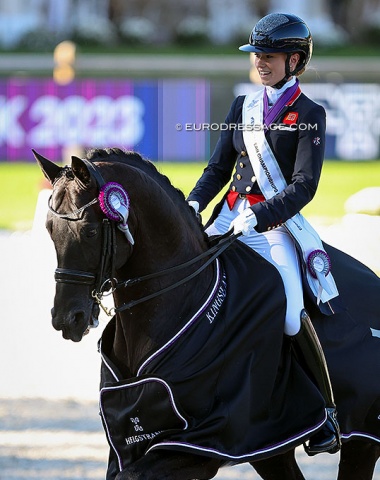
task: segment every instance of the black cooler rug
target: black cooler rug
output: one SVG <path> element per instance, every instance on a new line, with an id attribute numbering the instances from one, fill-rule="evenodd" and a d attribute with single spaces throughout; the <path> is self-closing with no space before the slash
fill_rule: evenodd
<path id="1" fill-rule="evenodd" d="M 134 378 L 122 379 L 117 369 L 108 359 L 115 332 L 115 318 L 108 323 L 100 342 L 102 365 L 100 404 L 101 416 L 110 446 L 110 458 L 106 480 L 111 480 L 127 465 L 135 461 L 152 449 L 166 449 L 190 452 L 221 459 L 227 465 L 262 459 L 285 451 L 303 442 L 324 423 L 326 417 L 323 398 L 291 354 L 290 343 L 283 333 L 286 301 L 281 278 L 275 268 L 240 242 L 236 242 L 218 259 L 214 282 L 205 302 L 194 307 L 194 314 L 172 336 L 168 342 L 144 360 Z"/>
<path id="2" fill-rule="evenodd" d="M 123 379 L 108 359 L 115 332 L 114 318 L 107 326 L 100 343 L 102 362 L 100 405 L 102 419 L 110 446 L 110 455 L 107 480 L 111 480 L 127 465 L 153 449 L 181 450 L 221 459 L 227 465 L 262 459 L 282 452 L 300 444 L 325 422 L 324 401 L 291 352 L 289 340 L 283 334 L 286 301 L 281 280 L 276 269 L 240 242 L 235 242 L 217 263 L 217 272 L 206 302 L 194 308 L 194 314 L 172 336 L 170 341 L 144 360 L 135 378 Z M 331 246 L 324 245 L 332 260 L 332 269 L 340 294 L 340 312 L 326 317 L 308 298 L 306 304 L 324 349 L 330 371 L 337 407 L 343 442 L 356 438 L 380 443 L 380 279 L 369 269 L 356 260 Z"/>

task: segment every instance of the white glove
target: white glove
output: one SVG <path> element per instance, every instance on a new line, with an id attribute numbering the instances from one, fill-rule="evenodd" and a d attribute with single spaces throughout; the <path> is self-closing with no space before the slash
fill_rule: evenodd
<path id="1" fill-rule="evenodd" d="M 243 212 L 236 217 L 231 223 L 229 229 L 231 230 L 233 227 L 233 233 L 236 234 L 241 233 L 246 236 L 250 234 L 250 233 L 254 228 L 257 224 L 257 219 L 255 214 L 251 208 L 246 208 Z"/>
<path id="2" fill-rule="evenodd" d="M 192 207 L 195 212 L 195 213 L 198 217 L 199 211 L 199 202 L 195 201 L 188 201 L 189 206 Z"/>

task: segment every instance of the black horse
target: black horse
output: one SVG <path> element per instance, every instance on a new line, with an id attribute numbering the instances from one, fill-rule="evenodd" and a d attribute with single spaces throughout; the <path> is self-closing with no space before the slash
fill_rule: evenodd
<path id="1" fill-rule="evenodd" d="M 227 237 L 211 243 L 182 195 L 152 164 L 133 152 L 108 149 L 90 151 L 86 159 L 72 158 L 71 166 L 62 168 L 35 153 L 42 170 L 53 186 L 46 225 L 56 248 L 58 264 L 55 274 L 57 284 L 52 317 L 53 326 L 67 339 L 78 341 L 96 325 L 103 294 L 109 290 L 113 293 L 115 308 L 100 342 L 102 365 L 100 404 L 101 415 L 110 448 L 107 479 L 128 480 L 183 480 L 212 478 L 223 465 L 249 462 L 265 480 L 300 480 L 304 478 L 295 461 L 294 449 L 322 427 L 326 419 L 323 399 L 295 358 L 283 332 L 286 299 L 279 274 L 272 266 L 233 237 Z M 380 281 L 376 275 L 354 259 L 326 245 L 333 262 L 334 273 L 346 310 L 325 318 L 311 302 L 307 304 L 325 351 L 334 388 L 343 441 L 338 480 L 370 480 L 380 452 L 380 356 L 378 332 L 380 328 L 379 305 Z"/>

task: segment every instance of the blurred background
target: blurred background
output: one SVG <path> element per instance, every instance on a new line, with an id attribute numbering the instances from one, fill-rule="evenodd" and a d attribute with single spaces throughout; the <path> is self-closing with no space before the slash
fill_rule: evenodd
<path id="1" fill-rule="evenodd" d="M 250 56 L 237 50 L 237 46 L 247 42 L 250 31 L 260 17 L 274 11 L 285 11 L 297 14 L 305 20 L 314 35 L 314 54 L 308 70 L 302 77 L 305 92 L 325 106 L 328 116 L 326 157 L 330 159 L 353 160 L 369 160 L 379 158 L 380 90 L 377 82 L 380 69 L 379 49 L 380 41 L 380 4 L 378 0 L 317 0 L 311 3 L 300 0 L 289 2 L 278 0 L 68 0 L 0 0 L 0 94 L 1 108 L 0 161 L 31 161 L 31 146 L 54 160 L 61 160 L 67 149 L 114 145 L 136 149 L 152 160 L 177 161 L 206 161 L 217 138 L 219 131 L 175 131 L 177 123 L 198 125 L 223 121 L 234 96 L 247 90 L 251 67 Z"/>
<path id="2" fill-rule="evenodd" d="M 222 123 L 235 96 L 255 88 L 255 75 L 250 56 L 237 48 L 247 41 L 256 20 L 271 12 L 295 13 L 304 19 L 313 33 L 314 53 L 307 72 L 300 77 L 303 91 L 327 110 L 326 160 L 318 193 L 304 212 L 325 240 L 359 259 L 379 274 L 380 210 L 380 0 L 365 0 L 191 0 L 0 0 L 0 295 L 2 304 L 0 366 L 0 480 L 45 479 L 103 479 L 108 451 L 97 413 L 97 397 L 99 360 L 95 345 L 107 320 L 104 316 L 100 327 L 77 344 L 66 342 L 49 324 L 54 292 L 55 253 L 44 227 L 49 189 L 31 154 L 32 147 L 55 162 L 68 163 L 72 154 L 82 155 L 86 148 L 115 146 L 136 150 L 151 160 L 187 195 L 199 177 L 220 134 L 216 125 Z M 309 459 L 298 451 L 299 459 L 308 480 L 330 480 L 336 477 L 337 455 Z M 250 468 L 236 467 L 218 473 L 218 479 L 256 479 Z"/>

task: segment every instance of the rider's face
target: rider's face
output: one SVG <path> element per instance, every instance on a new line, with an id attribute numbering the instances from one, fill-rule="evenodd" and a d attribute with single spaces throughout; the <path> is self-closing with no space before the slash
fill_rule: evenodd
<path id="1" fill-rule="evenodd" d="M 285 65 L 287 54 L 285 53 L 255 53 L 255 66 L 259 74 L 261 82 L 264 86 L 273 86 L 285 77 Z M 292 54 L 289 60 L 290 70 L 292 71 L 298 63 L 299 58 L 299 54 Z"/>

